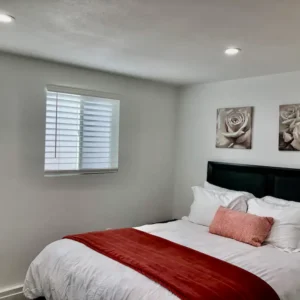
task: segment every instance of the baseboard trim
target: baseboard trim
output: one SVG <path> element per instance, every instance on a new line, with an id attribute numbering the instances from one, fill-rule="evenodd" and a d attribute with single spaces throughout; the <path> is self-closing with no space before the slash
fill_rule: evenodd
<path id="1" fill-rule="evenodd" d="M 26 299 L 23 294 L 23 287 L 22 285 L 13 288 L 1 291 L 0 292 L 0 300 L 24 300 Z"/>

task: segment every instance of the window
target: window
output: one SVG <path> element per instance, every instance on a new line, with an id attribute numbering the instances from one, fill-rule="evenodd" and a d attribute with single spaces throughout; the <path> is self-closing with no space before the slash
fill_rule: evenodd
<path id="1" fill-rule="evenodd" d="M 44 168 L 45 176 L 65 175 L 116 172 L 118 169 L 118 152 L 119 130 L 119 109 L 120 101 L 111 95 L 69 88 L 53 86 L 47 86 L 46 119 L 45 150 L 45 163 Z"/>

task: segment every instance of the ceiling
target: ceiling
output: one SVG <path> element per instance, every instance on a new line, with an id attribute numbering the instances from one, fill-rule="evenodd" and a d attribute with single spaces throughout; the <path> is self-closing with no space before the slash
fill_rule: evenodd
<path id="1" fill-rule="evenodd" d="M 87 67 L 177 84 L 225 80 L 291 71 L 300 70 L 300 40 L 299 36 L 300 24 L 300 0 L 295 0 L 0 0 L 0 11 L 13 15 L 16 19 L 16 23 L 8 25 L 0 24 L 0 49 L 6 51 Z M 236 57 L 224 56 L 224 49 L 229 46 L 242 47 L 242 52 Z"/>

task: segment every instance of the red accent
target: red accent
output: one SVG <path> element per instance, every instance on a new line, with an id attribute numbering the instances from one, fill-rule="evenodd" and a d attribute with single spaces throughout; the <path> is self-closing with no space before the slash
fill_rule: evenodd
<path id="1" fill-rule="evenodd" d="M 124 229 L 111 230 L 67 236 L 65 238 L 73 240 L 82 243 L 90 248 L 131 268 L 163 286 L 181 299 L 197 300 L 201 299 L 206 300 L 279 300 L 278 296 L 272 288 L 264 281 L 252 273 L 223 261 L 186 247 L 141 231 L 130 228 Z"/>
<path id="2" fill-rule="evenodd" d="M 258 216 L 248 213 L 237 211 L 220 206 L 216 213 L 212 222 L 210 225 L 209 230 L 210 233 L 226 237 L 258 247 L 260 247 L 266 239 L 269 234 L 274 223 L 274 219 L 271 217 L 262 217 Z"/>

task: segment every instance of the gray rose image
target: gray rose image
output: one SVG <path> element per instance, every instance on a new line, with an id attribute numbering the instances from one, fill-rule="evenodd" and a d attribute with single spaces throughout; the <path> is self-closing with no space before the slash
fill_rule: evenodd
<path id="1" fill-rule="evenodd" d="M 280 105 L 279 124 L 279 150 L 284 151 L 300 151 L 300 104 L 295 104 L 291 105 Z"/>
<path id="2" fill-rule="evenodd" d="M 252 141 L 252 117 L 253 107 L 240 107 L 238 108 L 225 108 L 217 110 L 217 130 L 216 147 L 221 148 L 249 149 L 251 149 Z"/>

